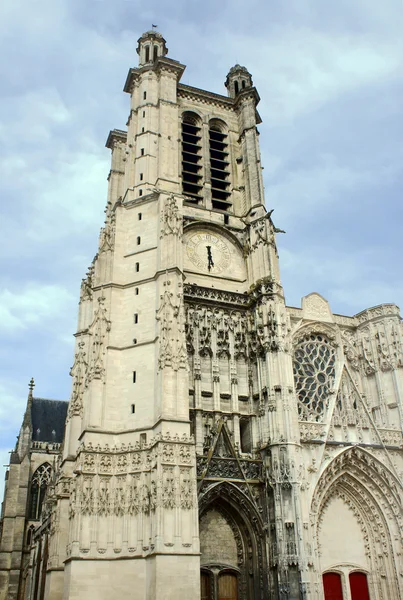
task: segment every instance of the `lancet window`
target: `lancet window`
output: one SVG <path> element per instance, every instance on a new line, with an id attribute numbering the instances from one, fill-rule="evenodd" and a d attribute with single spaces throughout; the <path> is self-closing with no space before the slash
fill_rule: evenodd
<path id="1" fill-rule="evenodd" d="M 36 520 L 40 518 L 42 510 L 42 506 L 47 487 L 51 480 L 52 468 L 49 463 L 44 463 L 35 471 L 31 480 L 29 514 L 29 519 Z"/>
<path id="2" fill-rule="evenodd" d="M 321 421 L 328 405 L 329 395 L 334 385 L 335 373 L 335 349 L 324 335 L 316 334 L 310 334 L 299 340 L 294 353 L 294 376 L 297 395 L 299 416 L 301 420 L 316 421 Z"/>

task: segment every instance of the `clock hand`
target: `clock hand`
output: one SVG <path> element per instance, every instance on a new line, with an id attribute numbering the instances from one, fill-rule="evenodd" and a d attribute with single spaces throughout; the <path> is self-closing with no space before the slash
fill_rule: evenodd
<path id="1" fill-rule="evenodd" d="M 209 272 L 212 266 L 213 267 L 214 267 L 214 263 L 212 258 L 211 247 L 212 246 L 206 246 L 207 251 L 208 267 Z"/>

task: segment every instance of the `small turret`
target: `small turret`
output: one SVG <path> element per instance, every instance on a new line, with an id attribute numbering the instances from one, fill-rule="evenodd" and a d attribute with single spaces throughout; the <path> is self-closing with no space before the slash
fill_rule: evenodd
<path id="1" fill-rule="evenodd" d="M 235 98 L 243 89 L 249 88 L 253 86 L 252 76 L 245 67 L 236 64 L 235 66 L 231 68 L 227 76 L 225 83 L 226 89 L 227 87 L 229 97 Z"/>
<path id="2" fill-rule="evenodd" d="M 140 67 L 152 64 L 160 57 L 166 56 L 168 52 L 168 48 L 166 46 L 166 41 L 160 33 L 153 29 L 142 34 L 138 41 L 137 53 L 139 54 L 139 65 Z"/>

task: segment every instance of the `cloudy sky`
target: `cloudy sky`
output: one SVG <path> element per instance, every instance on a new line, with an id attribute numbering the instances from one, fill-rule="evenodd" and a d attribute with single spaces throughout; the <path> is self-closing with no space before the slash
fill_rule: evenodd
<path id="1" fill-rule="evenodd" d="M 129 98 L 121 91 L 129 68 L 137 65 L 137 38 L 155 22 L 167 40 L 169 56 L 187 64 L 183 83 L 225 94 L 224 81 L 229 68 L 237 62 L 249 68 L 262 99 L 259 108 L 264 123 L 260 126 L 267 206 L 274 209 L 274 223 L 288 233 L 278 237 L 283 279 L 288 304 L 299 306 L 301 296 L 316 290 L 328 299 L 335 313 L 354 314 L 367 307 L 388 301 L 403 305 L 402 261 L 403 121 L 403 0 L 147 0 L 3 0 L 0 4 L 1 99 L 0 116 L 1 261 L 0 280 L 0 458 L 5 465 L 22 417 L 30 377 L 36 377 L 36 396 L 68 399 L 79 286 L 95 252 L 106 198 L 109 151 L 103 147 L 109 130 L 126 126 Z"/>

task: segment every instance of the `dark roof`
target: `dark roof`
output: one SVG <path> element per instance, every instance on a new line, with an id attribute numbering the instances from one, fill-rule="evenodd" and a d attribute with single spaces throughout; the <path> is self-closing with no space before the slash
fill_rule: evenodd
<path id="1" fill-rule="evenodd" d="M 61 443 L 63 441 L 65 424 L 68 406 L 68 402 L 64 401 L 38 398 L 33 398 L 31 411 L 32 427 L 32 440 L 37 441 Z"/>

